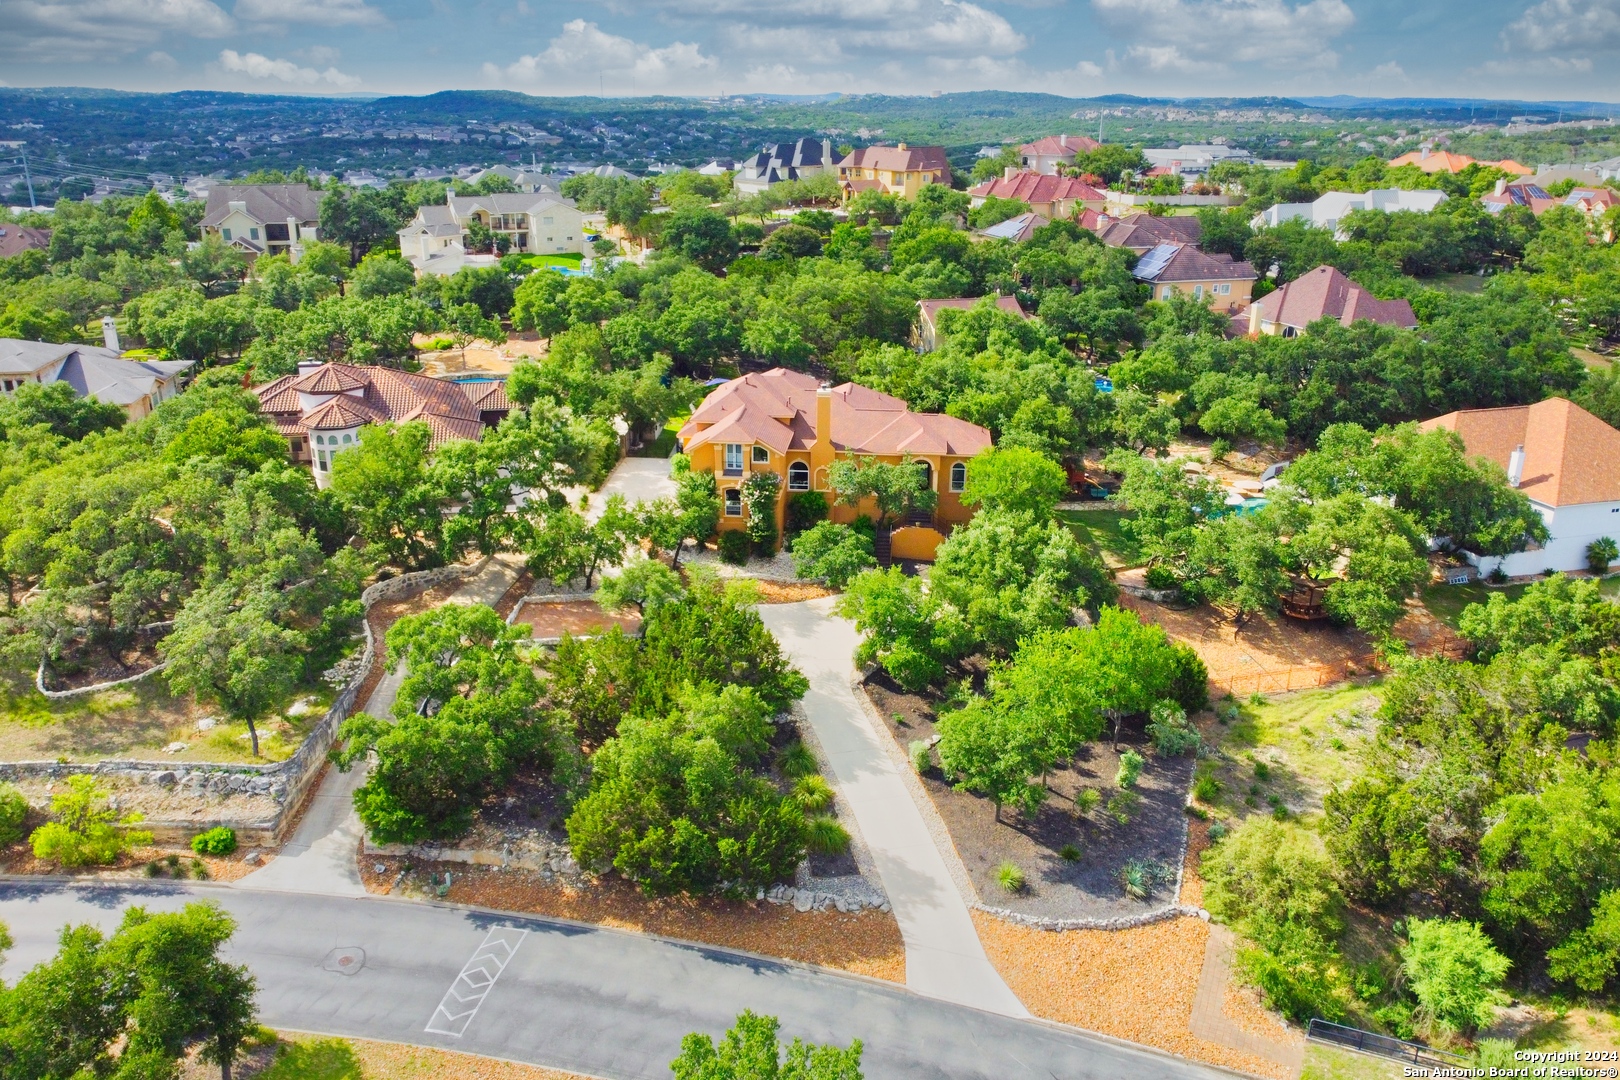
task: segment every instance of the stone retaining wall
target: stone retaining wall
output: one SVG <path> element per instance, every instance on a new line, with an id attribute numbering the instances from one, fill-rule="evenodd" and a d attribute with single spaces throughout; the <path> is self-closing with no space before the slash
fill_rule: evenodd
<path id="1" fill-rule="evenodd" d="M 0 762 L 0 781 L 30 778 L 62 779 L 74 775 L 88 775 L 181 787 L 200 798 L 238 793 L 269 795 L 280 807 L 273 821 L 249 825 L 241 842 L 263 844 L 280 842 L 317 779 L 340 726 L 350 715 L 378 651 L 367 619 L 361 620 L 365 643 L 358 669 L 292 756 L 281 762 L 262 764 L 185 763 L 111 759 L 92 763 L 64 763 L 49 761 Z M 472 565 L 456 564 L 399 576 L 375 583 L 362 592 L 361 601 L 367 611 L 376 603 L 477 574 L 488 563 L 486 558 Z M 181 842 L 222 822 L 195 820 L 174 821 L 150 820 L 141 824 L 163 842 Z M 147 677 L 158 667 L 122 682 Z M 64 693 L 83 693 L 118 683 Z M 227 821 L 242 834 L 243 827 Z M 66 696 L 62 691 L 48 696 Z"/>
<path id="2" fill-rule="evenodd" d="M 168 661 L 163 661 L 139 673 L 122 679 L 99 683 L 83 687 L 55 691 L 47 689 L 44 683 L 45 661 L 42 659 L 36 673 L 35 685 L 37 690 L 49 700 L 63 700 L 94 693 L 139 681 L 164 670 L 167 666 Z"/>

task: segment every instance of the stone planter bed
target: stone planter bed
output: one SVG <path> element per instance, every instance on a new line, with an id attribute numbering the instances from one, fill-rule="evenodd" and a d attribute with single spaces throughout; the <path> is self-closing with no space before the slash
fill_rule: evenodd
<path id="1" fill-rule="evenodd" d="M 934 764 L 920 779 L 966 871 L 979 906 L 1051 929 L 1066 928 L 1065 924 L 1114 927 L 1187 913 L 1179 910 L 1178 887 L 1187 834 L 1186 797 L 1193 773 L 1194 757 L 1160 758 L 1147 740 L 1140 720 L 1121 729 L 1120 748 L 1138 751 L 1148 760 L 1135 789 L 1140 799 L 1127 824 L 1120 824 L 1107 810 L 1108 801 L 1120 790 L 1115 782 L 1119 761 L 1108 736 L 1082 747 L 1072 763 L 1053 770 L 1046 780 L 1051 793 L 1032 821 L 1012 806 L 1003 807 L 999 824 L 990 799 L 954 789 Z M 865 687 L 875 711 L 903 750 L 913 741 L 934 742 L 935 700 L 906 693 L 879 673 Z M 1158 863 L 1164 873 L 1147 900 L 1126 897 L 1120 872 L 1132 859 Z M 1026 875 L 1027 888 L 1010 895 L 996 880 L 996 869 L 1009 860 Z M 1074 798 L 1086 788 L 1097 790 L 1101 800 L 1096 809 L 1080 814 Z M 1073 862 L 1062 859 L 1061 850 L 1072 843 L 1081 853 Z"/>
<path id="2" fill-rule="evenodd" d="M 536 600 L 524 598 L 513 611 L 510 621 L 531 626 L 535 640 L 542 642 L 556 641 L 565 633 L 575 636 L 595 636 L 608 632 L 614 625 L 631 635 L 640 634 L 641 618 L 633 609 L 617 612 L 604 611 L 597 602 L 591 599 L 560 601 Z"/>

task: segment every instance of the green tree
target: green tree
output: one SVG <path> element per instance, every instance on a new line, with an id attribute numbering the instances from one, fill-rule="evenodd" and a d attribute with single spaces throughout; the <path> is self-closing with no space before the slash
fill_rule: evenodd
<path id="1" fill-rule="evenodd" d="M 395 252 L 380 252 L 363 257 L 355 267 L 349 278 L 349 292 L 362 300 L 409 293 L 416 283 L 416 275 L 413 267 Z"/>
<path id="2" fill-rule="evenodd" d="M 678 574 L 655 559 L 636 558 L 626 564 L 619 574 L 604 577 L 596 595 L 597 602 L 606 610 L 614 611 L 632 603 L 644 617 L 665 605 L 678 603 L 684 599 L 685 591 Z"/>
<path id="3" fill-rule="evenodd" d="M 59 381 L 48 384 L 25 382 L 0 401 L 0 434 L 37 425 L 46 425 L 53 434 L 76 441 L 94 432 L 121 428 L 125 422 L 125 413 L 119 405 L 100 401 L 93 397 L 79 397 L 69 383 Z"/>
<path id="4" fill-rule="evenodd" d="M 683 1038 L 680 1055 L 670 1064 L 675 1080 L 863 1080 L 860 1065 L 863 1044 L 856 1038 L 847 1049 L 809 1044 L 797 1038 L 785 1048 L 778 1042 L 779 1022 L 775 1017 L 757 1015 L 746 1009 L 717 1044 L 705 1033 L 691 1033 Z"/>
<path id="5" fill-rule="evenodd" d="M 598 572 L 604 568 L 622 565 L 628 546 L 638 530 L 636 515 L 619 494 L 609 497 L 601 516 L 593 522 L 580 512 L 567 507 L 547 513 L 527 541 L 530 568 L 538 575 L 548 577 L 560 587 L 581 579 L 586 589 L 590 589 Z"/>
<path id="6" fill-rule="evenodd" d="M 926 481 L 923 464 L 907 460 L 894 464 L 871 459 L 859 461 L 851 457 L 833 462 L 829 469 L 829 479 L 840 503 L 856 506 L 869 498 L 877 512 L 877 523 L 880 531 L 888 531 L 899 520 L 913 511 L 932 511 L 937 502 L 937 494 Z"/>
<path id="7" fill-rule="evenodd" d="M 710 273 L 718 273 L 737 257 L 738 243 L 730 224 L 723 215 L 704 208 L 689 208 L 675 211 L 664 220 L 659 243 L 660 248 L 683 256 Z"/>
<path id="8" fill-rule="evenodd" d="M 971 648 L 972 640 L 961 616 L 916 578 L 905 576 L 899 567 L 862 572 L 849 582 L 837 608 L 840 614 L 853 621 L 863 638 L 855 656 L 858 663 L 876 662 L 904 688 L 915 693 L 942 681 L 947 665 L 955 662 Z"/>
<path id="9" fill-rule="evenodd" d="M 355 519 L 360 536 L 386 561 L 409 571 L 442 563 L 442 498 L 428 471 L 428 444 L 432 433 L 425 422 L 413 422 L 401 425 L 375 424 L 361 428 L 358 447 L 335 455 L 331 465 L 331 494 Z"/>
<path id="10" fill-rule="evenodd" d="M 1050 519 L 1057 505 L 1068 493 L 1067 477 L 1062 467 L 1043 455 L 1022 447 L 987 448 L 968 462 L 966 482 L 961 498 L 964 504 L 988 510 L 1003 510 L 1028 513 L 1038 522 Z"/>
<path id="11" fill-rule="evenodd" d="M 1503 998 L 1499 988 L 1512 963 L 1500 953 L 1477 924 L 1439 919 L 1413 919 L 1407 925 L 1407 943 L 1400 949 L 1406 980 L 1427 1019 L 1442 1031 L 1469 1034 L 1492 1023 L 1496 1006 Z"/>

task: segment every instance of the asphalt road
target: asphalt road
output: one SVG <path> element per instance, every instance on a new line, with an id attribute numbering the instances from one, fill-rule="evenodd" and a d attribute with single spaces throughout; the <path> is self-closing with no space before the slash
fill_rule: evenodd
<path id="1" fill-rule="evenodd" d="M 239 919 L 230 952 L 258 976 L 261 1020 L 288 1029 L 443 1047 L 619 1080 L 665 1080 L 683 1034 L 693 1030 L 720 1034 L 744 1007 L 781 1017 L 784 1034 L 822 1042 L 864 1041 L 864 1073 L 873 1080 L 907 1077 L 1070 1080 L 1202 1080 L 1231 1074 L 1040 1023 L 1017 1020 L 930 999 L 888 985 L 630 933 L 416 902 L 238 891 L 216 886 L 142 883 L 111 887 L 10 879 L 0 883 L 0 916 L 17 940 L 3 971 L 9 981 L 53 953 L 61 926 L 87 921 L 111 929 L 131 903 L 166 911 L 198 897 L 215 901 Z"/>

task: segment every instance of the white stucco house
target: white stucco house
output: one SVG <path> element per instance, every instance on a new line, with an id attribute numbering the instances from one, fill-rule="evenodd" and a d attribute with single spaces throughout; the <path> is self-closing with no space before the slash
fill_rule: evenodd
<path id="1" fill-rule="evenodd" d="M 584 254 L 586 243 L 585 216 L 571 201 L 545 192 L 466 196 L 448 195 L 444 205 L 420 207 L 411 222 L 397 233 L 402 254 L 421 274 L 452 274 L 465 266 L 492 265 L 498 260 L 493 255 L 468 253 L 467 231 L 475 220 L 508 240 L 510 252 L 544 254 Z"/>
<path id="2" fill-rule="evenodd" d="M 209 188 L 205 214 L 200 223 L 202 234 L 219 236 L 224 242 L 239 249 L 251 260 L 262 254 L 286 254 L 295 262 L 301 254 L 304 244 L 317 241 L 322 192 L 312 190 L 305 184 L 228 184 Z"/>
<path id="3" fill-rule="evenodd" d="M 1274 227 L 1287 220 L 1302 219 L 1314 227 L 1338 231 L 1338 222 L 1354 210 L 1378 210 L 1390 213 L 1404 211 L 1423 213 L 1431 212 L 1448 198 L 1443 191 L 1429 189 L 1411 190 L 1388 188 L 1360 192 L 1327 192 L 1311 203 L 1285 203 L 1275 205 L 1255 216 L 1251 223 L 1254 228 Z"/>
<path id="4" fill-rule="evenodd" d="M 1534 405 L 1453 412 L 1423 423 L 1423 430 L 1446 429 L 1459 434 L 1469 455 L 1493 460 L 1507 471 L 1510 483 L 1524 493 L 1544 520 L 1551 536 L 1544 545 L 1502 557 L 1468 557 L 1483 575 L 1500 568 L 1511 577 L 1586 569 L 1586 546 L 1603 537 L 1620 539 L 1620 432 L 1566 399 L 1548 399 Z"/>
<path id="5" fill-rule="evenodd" d="M 79 397 L 90 397 L 122 407 L 131 423 L 149 414 L 158 404 L 180 392 L 186 374 L 194 365 L 189 361 L 163 361 L 123 359 L 118 349 L 70 343 L 58 344 L 18 339 L 0 339 L 0 392 L 10 393 L 26 383 L 67 383 Z"/>

